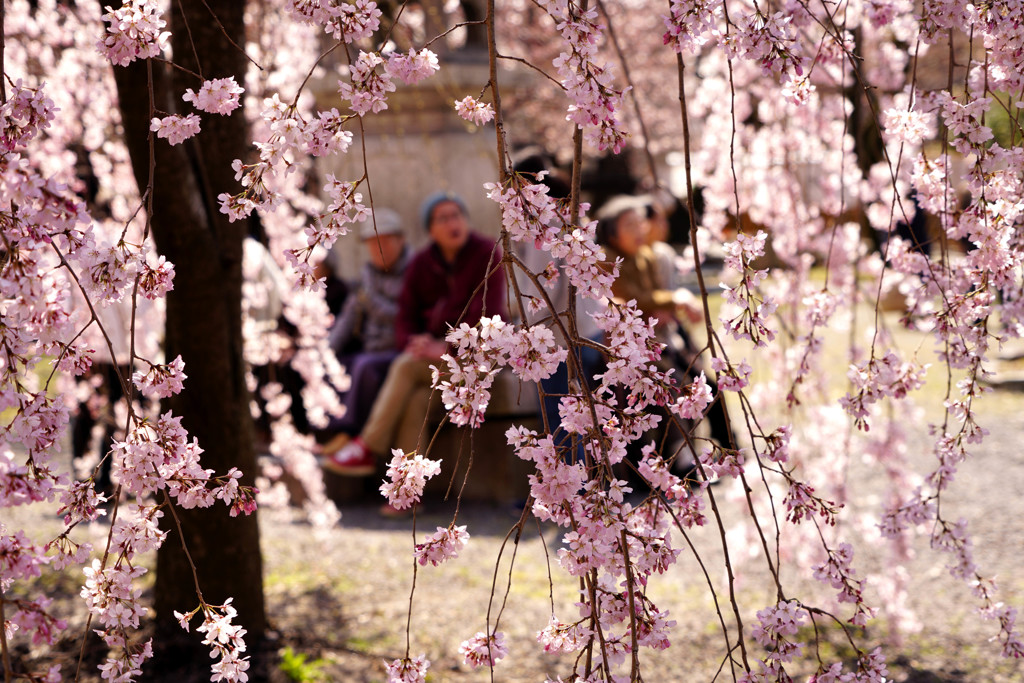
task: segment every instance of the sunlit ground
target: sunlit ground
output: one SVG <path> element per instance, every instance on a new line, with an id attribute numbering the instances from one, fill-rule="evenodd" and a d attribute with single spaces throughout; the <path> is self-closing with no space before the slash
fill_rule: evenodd
<path id="1" fill-rule="evenodd" d="M 574 619 L 578 583 L 559 570 L 555 559 L 561 540 L 555 527 L 528 522 L 518 543 L 506 536 L 519 517 L 511 506 L 476 504 L 462 506 L 457 523 L 468 525 L 472 539 L 460 558 L 439 567 L 414 567 L 412 522 L 381 519 L 375 505 L 339 503 L 344 514 L 339 527 L 318 533 L 302 520 L 299 510 L 262 510 L 261 519 L 268 612 L 284 656 L 278 680 L 385 681 L 382 662 L 402 656 L 425 654 L 432 662 L 430 681 L 540 681 L 572 672 L 573 657 L 544 653 L 534 639 L 553 613 L 565 620 Z M 855 543 L 855 563 L 869 604 L 893 608 L 903 596 L 886 594 L 880 578 L 907 571 L 903 630 L 893 631 L 884 616 L 852 634 L 862 649 L 884 648 L 895 681 L 1007 683 L 1024 679 L 1021 663 L 1000 659 L 996 625 L 979 617 L 968 587 L 948 575 L 945 556 L 928 547 L 926 527 L 911 542 L 911 555 L 894 564 L 891 547 L 871 536 L 872 519 L 890 484 L 879 468 L 842 441 L 818 458 L 845 458 L 847 508 L 838 530 Z M 760 652 L 748 633 L 756 611 L 776 601 L 773 585 L 758 543 L 741 539 L 747 512 L 738 484 L 724 483 L 712 489 L 720 520 L 709 510 L 709 523 L 674 539 L 683 551 L 676 566 L 650 582 L 649 596 L 676 621 L 669 650 L 642 654 L 644 681 L 692 681 L 733 680 L 725 655 L 734 643 L 736 617 L 729 596 L 734 596 L 746 629 L 746 658 L 756 660 Z M 998 580 L 1006 603 L 1024 605 L 1024 576 L 1018 567 L 1024 533 L 1024 448 L 1024 394 L 998 390 L 980 398 L 977 410 L 981 424 L 992 432 L 975 450 L 941 503 L 944 517 L 970 519 L 979 571 Z M 884 316 L 902 351 L 932 364 L 926 387 L 911 397 L 922 406 L 906 456 L 922 477 L 933 464 L 927 424 L 940 421 L 948 383 L 928 335 L 899 328 L 895 312 Z M 786 597 L 805 599 L 846 618 L 850 609 L 832 603 L 832 590 L 809 579 L 805 560 L 783 540 L 780 571 Z M 511 653 L 492 673 L 468 669 L 456 651 L 461 641 L 494 626 L 505 633 Z M 817 650 L 809 646 L 790 670 L 798 681 L 814 672 L 817 662 L 850 661 L 851 652 L 839 627 L 822 620 Z M 850 330 L 839 323 L 825 332 L 824 362 L 833 399 L 845 391 Z M 61 601 L 60 612 L 72 616 L 73 633 L 82 633 L 85 619 L 77 595 L 81 572 L 42 576 L 44 590 Z M 59 532 L 60 520 L 50 512 L 36 508 L 5 511 L 4 523 L 13 528 L 27 526 L 38 540 Z M 418 539 L 451 521 L 455 503 L 432 500 L 416 521 Z M 105 539 L 103 527 L 95 524 L 76 533 L 101 548 Z M 855 340 L 861 343 L 873 313 L 866 308 L 858 311 Z M 1020 361 L 993 362 L 997 375 L 1019 370 Z M 774 524 L 765 516 L 760 521 L 770 547 L 775 547 Z M 740 344 L 729 343 L 730 357 L 754 356 Z M 751 362 L 759 379 L 771 378 L 773 368 Z M 731 583 L 724 569 L 723 533 L 734 578 Z M 774 415 L 764 415 L 766 429 L 777 423 L 783 412 L 778 405 Z M 820 471 L 808 460 L 807 480 L 815 482 Z M 65 658 L 77 656 L 77 646 L 64 642 Z M 760 489 L 759 475 L 751 471 L 751 486 Z M 44 647 L 34 647 L 34 656 L 48 657 Z M 797 426 L 814 432 L 814 423 Z M 802 635 L 813 641 L 810 627 Z"/>

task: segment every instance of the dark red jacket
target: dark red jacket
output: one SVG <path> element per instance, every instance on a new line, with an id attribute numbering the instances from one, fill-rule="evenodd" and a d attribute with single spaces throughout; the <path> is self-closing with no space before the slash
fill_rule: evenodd
<path id="1" fill-rule="evenodd" d="M 494 242 L 471 231 L 466 242 L 451 265 L 445 262 L 437 246 L 433 243 L 416 254 L 405 271 L 395 326 L 397 349 L 403 350 L 412 336 L 426 333 L 443 340 L 449 328 L 464 322 L 473 326 L 483 316 L 498 315 L 506 319 L 506 284 L 503 268 L 497 267 L 501 258 L 501 251 Z M 486 298 L 482 284 L 490 270 L 494 270 L 486 285 Z"/>

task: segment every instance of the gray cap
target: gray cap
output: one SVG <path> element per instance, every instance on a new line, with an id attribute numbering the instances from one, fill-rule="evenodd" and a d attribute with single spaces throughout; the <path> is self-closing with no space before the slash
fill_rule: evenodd
<path id="1" fill-rule="evenodd" d="M 360 238 L 366 240 L 374 238 L 378 235 L 399 234 L 403 233 L 401 217 L 397 212 L 389 208 L 378 208 L 372 210 L 371 215 L 361 224 L 360 231 Z"/>
<path id="2" fill-rule="evenodd" d="M 450 201 L 456 204 L 460 209 L 464 216 L 468 216 L 468 210 L 462 198 L 453 192 L 447 191 L 439 191 L 429 196 L 422 204 L 420 210 L 420 217 L 421 223 L 424 228 L 429 230 L 430 226 L 430 222 L 434 209 L 441 203 Z"/>

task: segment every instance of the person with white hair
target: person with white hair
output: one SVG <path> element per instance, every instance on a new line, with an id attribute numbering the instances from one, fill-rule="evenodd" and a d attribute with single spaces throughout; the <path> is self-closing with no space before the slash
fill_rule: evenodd
<path id="1" fill-rule="evenodd" d="M 335 450 L 362 429 L 390 366 L 399 353 L 396 345 L 395 324 L 404 275 L 412 255 L 406 243 L 400 216 L 390 208 L 378 208 L 361 226 L 360 235 L 368 256 L 357 289 L 348 296 L 328 335 L 329 343 L 345 367 L 351 383 L 344 397 L 346 413 L 329 424 L 328 433 L 337 433 L 323 449 L 328 452 Z"/>

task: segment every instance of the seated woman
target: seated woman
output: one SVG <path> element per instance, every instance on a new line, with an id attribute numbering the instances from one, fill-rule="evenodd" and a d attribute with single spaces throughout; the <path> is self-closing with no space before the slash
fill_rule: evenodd
<path id="1" fill-rule="evenodd" d="M 633 197 L 619 196 L 607 201 L 597 213 L 598 222 L 597 237 L 604 247 L 609 261 L 622 258 L 619 274 L 612 287 L 615 298 L 623 302 L 635 299 L 637 307 L 647 316 L 655 319 L 657 336 L 666 346 L 662 356 L 662 370 L 676 367 L 680 383 L 689 383 L 704 370 L 698 351 L 693 345 L 684 323 L 696 324 L 703 320 L 702 310 L 696 297 L 684 288 L 671 289 L 666 287 L 657 266 L 655 255 L 647 243 L 648 224 L 645 219 L 643 202 Z M 728 419 L 713 377 L 705 377 L 716 399 L 706 414 L 712 439 L 724 445 L 730 443 Z M 676 450 L 681 446 L 682 434 L 668 426 L 668 443 Z M 680 469 L 693 471 L 692 463 L 679 463 Z"/>

